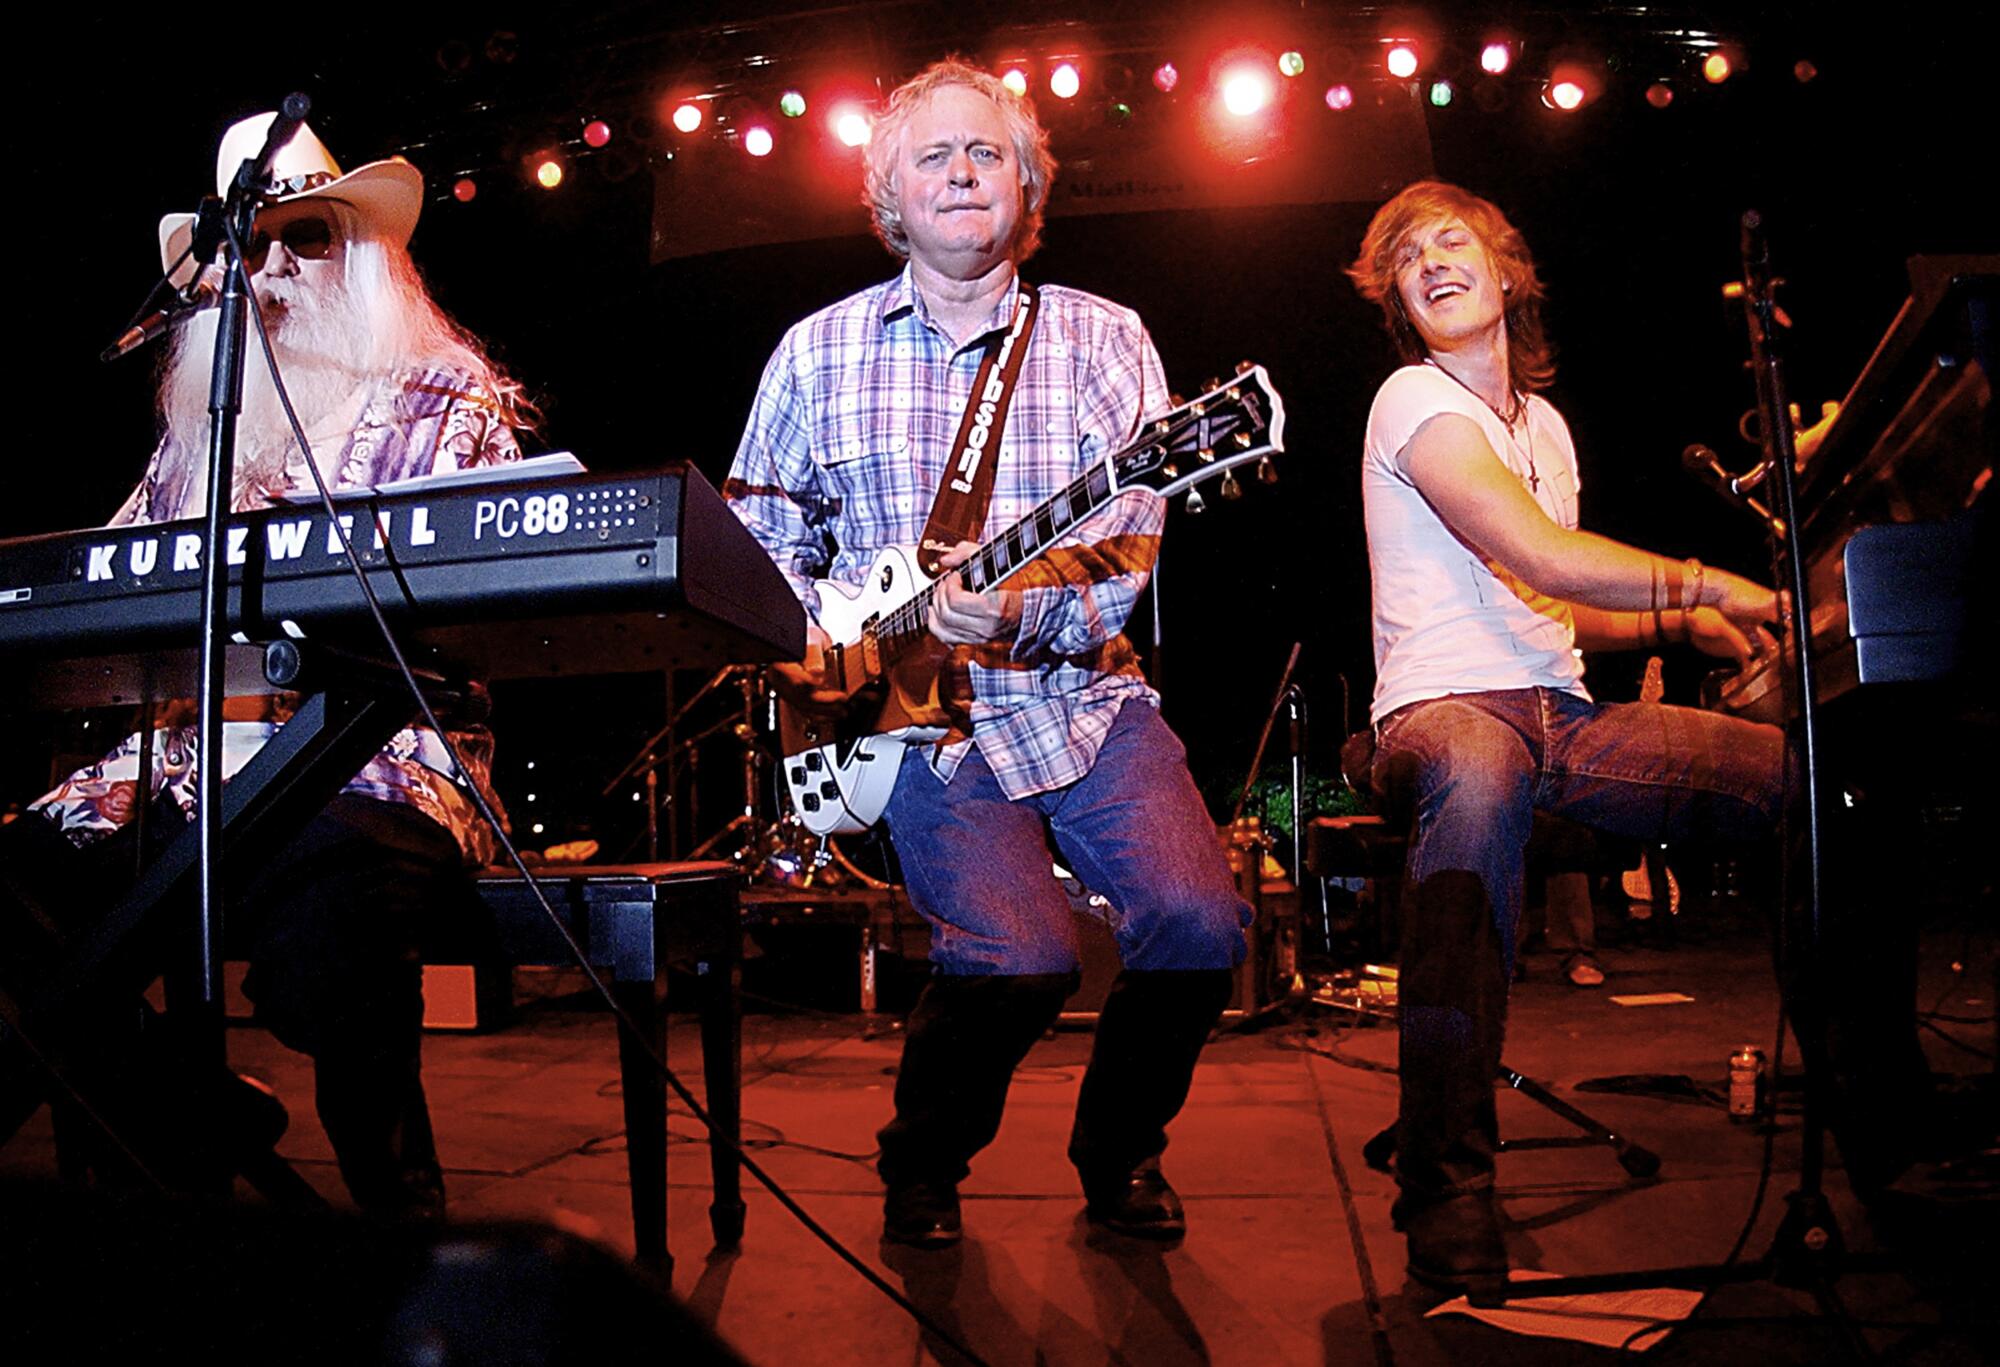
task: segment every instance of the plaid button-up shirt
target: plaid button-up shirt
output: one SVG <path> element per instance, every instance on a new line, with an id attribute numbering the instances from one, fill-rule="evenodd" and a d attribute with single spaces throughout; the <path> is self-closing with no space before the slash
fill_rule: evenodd
<path id="1" fill-rule="evenodd" d="M 767 365 L 725 492 L 737 514 L 790 580 L 810 613 L 819 610 L 814 578 L 859 584 L 882 548 L 918 543 L 990 334 L 1010 324 L 1016 292 L 1008 289 L 978 333 L 955 347 L 933 321 L 906 268 L 901 276 L 817 312 L 790 329 Z M 1164 502 L 1146 491 L 1127 491 L 1005 585 L 1022 590 L 1022 619 L 1014 641 L 957 651 L 972 738 L 937 747 L 932 768 L 947 781 L 975 744 L 1006 794 L 1014 799 L 1068 785 L 1087 774 L 1120 706 L 1132 698 L 1158 705 L 1122 629 L 1150 572 L 1164 520 Z M 1136 313 L 1081 291 L 1046 285 L 1002 438 L 983 540 L 1008 529 L 1105 454 L 1129 444 L 1143 421 L 1167 410 L 1170 402 L 1158 354 Z"/>

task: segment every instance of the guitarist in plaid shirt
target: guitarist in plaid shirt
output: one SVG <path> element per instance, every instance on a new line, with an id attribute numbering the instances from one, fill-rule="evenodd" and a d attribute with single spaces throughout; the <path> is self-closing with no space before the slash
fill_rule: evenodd
<path id="1" fill-rule="evenodd" d="M 1109 904 L 1124 968 L 1105 1003 L 1069 1146 L 1093 1220 L 1131 1236 L 1177 1239 L 1184 1231 L 1183 1208 L 1158 1166 L 1167 1124 L 1183 1105 L 1199 1051 L 1227 1001 L 1250 911 L 1235 892 L 1213 825 L 1122 628 L 1150 572 L 1165 514 L 1159 498 L 1131 491 L 1001 588 L 975 594 L 951 573 L 976 547 L 964 540 L 945 553 L 927 630 L 950 653 L 940 674 L 950 729 L 943 741 L 905 751 L 886 815 L 912 900 L 931 926 L 934 975 L 909 1019 L 892 1120 L 880 1133 L 886 1239 L 921 1248 L 947 1247 L 961 1237 L 958 1185 L 998 1128 L 1011 1073 L 1075 988 L 1078 963 L 1070 901 L 1050 873 L 1050 848 Z M 1031 107 L 988 74 L 950 60 L 927 69 L 892 94 L 869 142 L 866 192 L 879 238 L 906 266 L 897 277 L 817 312 L 788 331 L 768 365 L 725 493 L 816 615 L 819 578 L 855 585 L 883 547 L 918 544 L 989 340 L 1015 322 L 1019 264 L 1034 251 L 1055 167 Z M 986 531 L 1016 521 L 1170 405 L 1159 358 L 1135 313 L 1077 290 L 1042 286 L 995 460 Z M 818 631 L 806 662 L 776 669 L 781 696 L 806 714 L 840 715 L 849 697 L 824 685 Z"/>

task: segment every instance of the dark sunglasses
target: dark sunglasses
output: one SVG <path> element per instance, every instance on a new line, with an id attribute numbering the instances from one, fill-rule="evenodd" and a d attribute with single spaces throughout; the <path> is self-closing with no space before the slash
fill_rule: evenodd
<path id="1" fill-rule="evenodd" d="M 247 244 L 247 267 L 253 274 L 263 268 L 273 240 L 281 243 L 293 256 L 308 260 L 324 260 L 332 255 L 335 240 L 333 225 L 328 219 L 317 217 L 303 217 L 286 222 L 274 235 L 259 231 L 254 233 Z"/>

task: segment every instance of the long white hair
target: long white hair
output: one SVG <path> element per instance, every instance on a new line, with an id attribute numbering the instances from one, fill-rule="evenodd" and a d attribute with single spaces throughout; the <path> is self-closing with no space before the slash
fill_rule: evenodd
<path id="1" fill-rule="evenodd" d="M 266 312 L 266 325 L 287 393 L 309 437 L 343 440 L 373 382 L 419 366 L 460 372 L 498 404 L 511 426 L 531 426 L 533 412 L 519 385 L 498 369 L 475 339 L 456 324 L 434 303 L 407 251 L 364 234 L 358 215 L 344 203 L 328 202 L 343 249 L 340 276 L 323 287 L 301 288 L 292 280 L 270 281 L 266 288 L 284 307 Z M 218 313 L 212 309 L 199 313 L 176 332 L 162 362 L 157 405 L 172 467 L 159 470 L 158 488 L 185 487 L 187 496 L 169 516 L 196 516 L 204 509 L 210 390 Z M 258 493 L 282 490 L 294 440 L 256 337 L 253 317 L 244 366 L 244 402 L 238 422 L 233 503 L 238 508 L 259 502 Z"/>

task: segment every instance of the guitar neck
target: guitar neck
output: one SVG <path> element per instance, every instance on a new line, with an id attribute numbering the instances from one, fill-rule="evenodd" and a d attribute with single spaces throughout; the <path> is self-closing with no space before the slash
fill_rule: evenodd
<path id="1" fill-rule="evenodd" d="M 1109 460 L 1100 460 L 1029 514 L 981 546 L 957 572 L 964 586 L 976 593 L 986 592 L 1038 557 L 1108 503 L 1115 494 Z M 937 586 L 932 583 L 880 619 L 872 631 L 884 659 L 900 656 L 927 634 L 928 611 Z"/>
<path id="2" fill-rule="evenodd" d="M 1206 393 L 1144 423 L 1138 441 L 1094 461 L 1086 470 L 1025 517 L 977 549 L 956 572 L 966 588 L 978 594 L 989 591 L 1038 558 L 1126 489 L 1142 488 L 1163 499 L 1212 477 L 1224 477 L 1224 498 L 1236 496 L 1231 469 L 1283 449 L 1284 408 L 1262 368 L 1246 364 L 1228 382 L 1212 381 Z M 896 608 L 882 614 L 864 632 L 862 656 L 885 666 L 923 641 L 935 584 L 928 584 Z M 1196 511 L 1196 495 L 1189 494 L 1190 511 Z"/>

